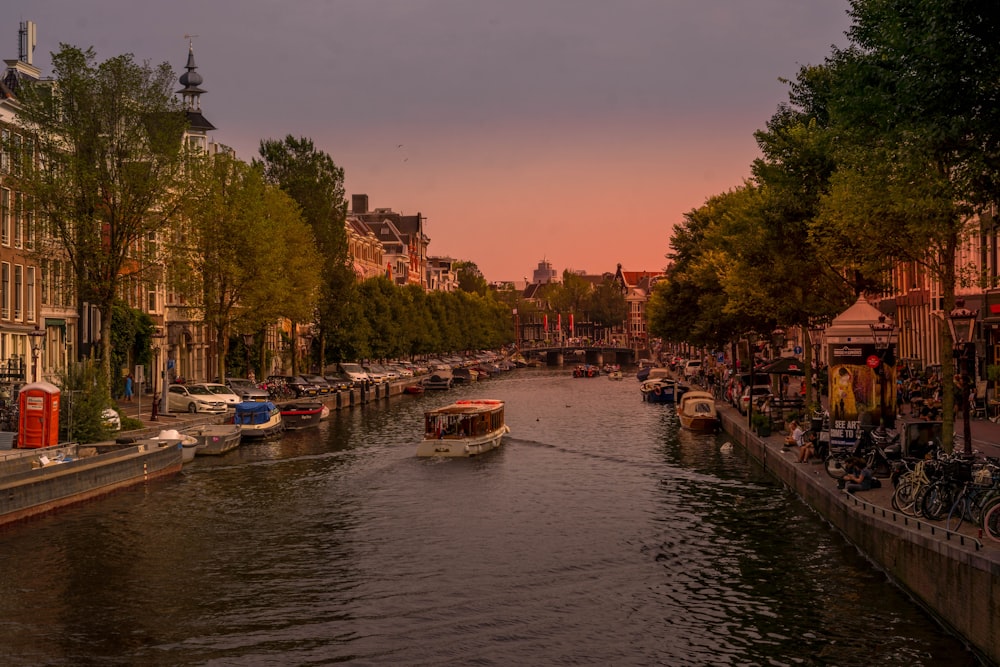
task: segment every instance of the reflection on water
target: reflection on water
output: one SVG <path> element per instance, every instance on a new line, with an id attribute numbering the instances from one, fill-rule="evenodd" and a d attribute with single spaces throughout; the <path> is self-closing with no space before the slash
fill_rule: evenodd
<path id="1" fill-rule="evenodd" d="M 246 444 L 223 457 L 198 458 L 179 475 L 0 532 L 2 647 L 11 664 L 234 665 L 273 664 L 636 664 L 962 665 L 976 662 L 824 523 L 736 449 L 722 452 L 723 438 L 682 432 L 670 406 L 642 403 L 636 382 L 572 377 L 568 371 L 524 370 L 462 389 L 396 399 L 389 403 L 336 413 L 317 430 L 290 433 L 277 442 Z M 512 432 L 500 449 L 473 460 L 422 460 L 412 455 L 422 432 L 422 411 L 460 397 L 502 398 Z"/>

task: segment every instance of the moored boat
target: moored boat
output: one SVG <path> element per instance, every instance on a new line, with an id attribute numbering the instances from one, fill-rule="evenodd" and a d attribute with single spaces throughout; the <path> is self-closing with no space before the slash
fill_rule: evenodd
<path id="1" fill-rule="evenodd" d="M 279 409 L 286 430 L 292 430 L 313 427 L 319 425 L 323 408 L 323 403 L 316 401 L 295 401 L 282 404 Z"/>
<path id="2" fill-rule="evenodd" d="M 416 455 L 423 457 L 437 456 L 446 457 L 471 457 L 499 447 L 502 438 L 509 430 L 504 421 L 504 401 L 491 399 L 460 400 L 450 405 L 425 412 L 424 418 L 425 428 L 424 438 L 418 446 Z"/>
<path id="3" fill-rule="evenodd" d="M 640 390 L 643 401 L 653 403 L 676 403 L 679 396 L 683 394 L 687 388 L 673 380 L 666 378 L 651 380 L 647 380 L 640 385 Z"/>
<path id="4" fill-rule="evenodd" d="M 201 424 L 185 430 L 184 433 L 193 437 L 199 442 L 195 452 L 197 456 L 221 455 L 238 447 L 242 439 L 242 433 L 238 424 Z"/>
<path id="5" fill-rule="evenodd" d="M 710 393 L 702 391 L 691 391 L 686 393 L 679 399 L 678 414 L 682 427 L 688 430 L 699 432 L 714 432 L 720 425 L 714 398 Z"/>
<path id="6" fill-rule="evenodd" d="M 232 422 L 240 427 L 242 440 L 248 440 L 263 439 L 278 436 L 284 431 L 284 425 L 281 413 L 277 406 L 272 402 L 242 402 L 236 406 Z"/>
<path id="7" fill-rule="evenodd" d="M 590 364 L 583 364 L 575 367 L 573 371 L 573 377 L 577 378 L 586 377 L 591 378 L 599 375 L 599 369 L 597 366 Z"/>
<path id="8" fill-rule="evenodd" d="M 612 380 L 623 380 L 623 375 L 620 370 L 613 370 L 608 372 L 608 377 Z"/>
<path id="9" fill-rule="evenodd" d="M 176 473 L 181 469 L 183 453 L 179 441 L 150 439 L 127 444 L 114 444 L 103 452 L 100 447 L 73 444 L 47 448 L 16 450 L 6 455 L 0 463 L 0 526 L 94 498 L 156 478 Z"/>
<path id="10" fill-rule="evenodd" d="M 182 463 L 188 463 L 194 460 L 198 444 L 197 438 L 186 434 L 181 434 L 177 429 L 169 429 L 165 430 L 161 430 L 156 437 L 157 440 L 166 441 L 176 441 L 180 443 L 182 450 Z"/>

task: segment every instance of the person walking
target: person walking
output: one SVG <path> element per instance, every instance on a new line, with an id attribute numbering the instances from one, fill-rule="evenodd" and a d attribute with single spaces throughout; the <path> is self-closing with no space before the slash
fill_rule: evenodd
<path id="1" fill-rule="evenodd" d="M 131 373 L 125 378 L 124 401 L 127 402 L 132 402 L 133 388 L 134 381 Z"/>

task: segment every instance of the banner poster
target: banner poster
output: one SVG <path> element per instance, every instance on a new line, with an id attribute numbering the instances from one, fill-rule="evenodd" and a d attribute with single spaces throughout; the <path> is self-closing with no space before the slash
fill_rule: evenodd
<path id="1" fill-rule="evenodd" d="M 831 447 L 855 445 L 863 428 L 877 427 L 884 417 L 886 426 L 894 424 L 896 413 L 896 371 L 894 346 L 880 354 L 873 343 L 836 343 L 829 346 L 829 387 L 830 441 Z"/>

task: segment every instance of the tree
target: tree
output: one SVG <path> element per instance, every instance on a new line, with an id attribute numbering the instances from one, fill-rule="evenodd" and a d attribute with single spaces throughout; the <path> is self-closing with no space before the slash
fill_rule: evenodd
<path id="1" fill-rule="evenodd" d="M 823 229 L 829 246 L 851 241 L 853 250 L 874 262 L 883 257 L 922 264 L 941 286 L 942 308 L 946 313 L 955 307 L 955 290 L 960 279 L 955 256 L 964 238 L 975 229 L 979 214 L 995 203 L 1000 179 L 1000 110 L 995 83 L 1000 77 L 1000 51 L 996 39 L 1000 25 L 1000 12 L 960 0 L 940 0 L 931 4 L 920 0 L 851 0 L 850 48 L 835 52 L 826 64 L 833 78 L 834 94 L 829 96 L 830 115 L 838 135 L 838 164 L 816 228 Z M 946 449 L 952 448 L 954 383 L 952 363 L 943 363 L 943 439 Z M 953 348 L 949 330 L 940 325 L 941 350 Z"/>
<path id="2" fill-rule="evenodd" d="M 589 303 L 587 310 L 592 321 L 608 328 L 623 325 L 628 315 L 628 304 L 620 287 L 614 282 L 613 278 L 608 278 L 596 287 L 590 296 Z"/>
<path id="3" fill-rule="evenodd" d="M 192 174 L 194 190 L 185 207 L 187 221 L 183 228 L 184 243 L 178 238 L 173 244 L 171 285 L 192 303 L 200 306 L 205 323 L 213 333 L 218 361 L 217 376 L 225 378 L 230 335 L 235 332 L 252 333 L 283 316 L 296 320 L 309 318 L 315 306 L 321 262 L 309 228 L 301 219 L 298 207 L 287 194 L 265 183 L 260 165 L 251 166 L 224 153 L 199 160 Z"/>
<path id="4" fill-rule="evenodd" d="M 301 206 L 302 216 L 311 228 L 322 259 L 322 287 L 316 312 L 308 321 L 315 321 L 319 336 L 320 364 L 324 368 L 327 346 L 335 345 L 330 336 L 343 328 L 339 325 L 349 314 L 353 287 L 356 280 L 350 267 L 348 245 L 345 224 L 347 206 L 344 185 L 344 172 L 327 153 L 317 150 L 311 140 L 287 135 L 284 140 L 262 140 L 259 148 L 266 180 L 288 193 Z"/>
<path id="5" fill-rule="evenodd" d="M 62 44 L 52 58 L 54 80 L 22 86 L 16 122 L 26 137 L 31 137 L 31 150 L 21 152 L 14 176 L 15 185 L 29 196 L 44 231 L 36 252 L 67 258 L 74 274 L 78 303 L 95 304 L 101 314 L 100 353 L 103 392 L 110 391 L 113 306 L 122 279 L 137 277 L 155 278 L 149 272 L 156 267 L 154 258 L 143 256 L 145 238 L 168 228 L 187 192 L 184 174 L 186 151 L 182 137 L 188 122 L 172 90 L 177 81 L 169 65 L 135 64 L 131 55 L 117 56 L 97 65 L 94 51 Z"/>
<path id="6" fill-rule="evenodd" d="M 457 276 L 458 288 L 465 292 L 478 294 L 481 296 L 486 296 L 488 289 L 488 285 L 482 273 L 476 264 L 470 261 L 458 261 L 452 266 Z"/>

